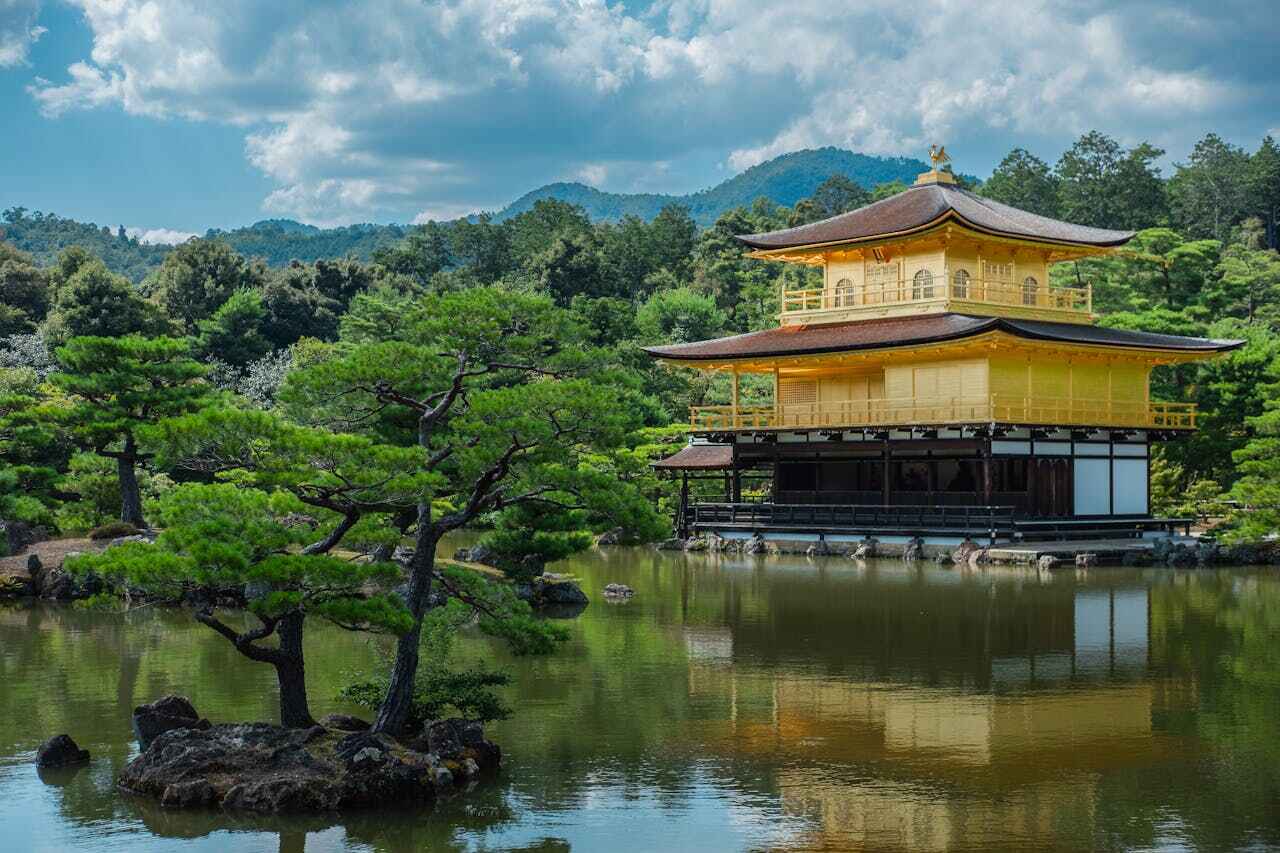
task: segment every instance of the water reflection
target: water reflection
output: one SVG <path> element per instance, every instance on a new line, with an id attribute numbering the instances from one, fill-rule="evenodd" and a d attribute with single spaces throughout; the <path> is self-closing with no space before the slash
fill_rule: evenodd
<path id="1" fill-rule="evenodd" d="M 510 758 L 503 778 L 433 808 L 302 821 L 167 811 L 114 793 L 111 780 L 133 753 L 127 718 L 133 705 L 172 690 L 187 692 L 212 719 L 267 717 L 274 703 L 274 681 L 180 613 L 155 608 L 115 617 L 55 607 L 9 608 L 0 619 L 0 822 L 16 840 L 58 849 L 169 849 L 180 844 L 219 850 L 611 849 L 1095 849 L 1262 846 L 1280 843 L 1280 642 L 1280 584 L 1273 573 L 1100 570 L 1085 576 L 966 571 L 840 560 L 734 559 L 617 549 L 569 561 L 595 603 L 573 622 L 570 647 L 550 659 L 505 661 L 517 677 L 510 700 L 521 712 L 494 732 Z M 334 630 L 312 632 L 309 675 L 317 713 L 344 709 L 333 698 L 345 671 L 370 664 L 375 652 L 365 640 Z M 95 754 L 90 768 L 45 785 L 28 762 L 39 740 L 67 730 Z M 609 582 L 627 582 L 638 594 L 627 602 L 606 605 L 598 592 Z M 487 640 L 472 638 L 463 652 L 494 654 Z"/>

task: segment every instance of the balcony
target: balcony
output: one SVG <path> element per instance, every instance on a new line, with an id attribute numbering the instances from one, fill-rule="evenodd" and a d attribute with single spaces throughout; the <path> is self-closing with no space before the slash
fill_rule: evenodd
<path id="1" fill-rule="evenodd" d="M 1092 317 L 1092 287 L 1052 287 L 1044 283 L 1018 282 L 969 278 L 962 282 L 943 276 L 922 281 L 907 279 L 828 289 L 782 290 L 780 298 L 781 316 L 783 325 L 806 322 L 834 322 L 849 319 L 923 313 L 931 310 L 1012 316 L 1023 318 L 1087 323 Z"/>
<path id="2" fill-rule="evenodd" d="M 993 395 L 985 398 L 911 399 L 869 399 L 761 406 L 704 406 L 691 408 L 691 430 L 695 432 L 929 426 L 993 423 L 1027 425 L 1111 427 L 1175 430 L 1195 429 L 1197 413 L 1195 404 L 1184 403 L 1020 397 Z"/>

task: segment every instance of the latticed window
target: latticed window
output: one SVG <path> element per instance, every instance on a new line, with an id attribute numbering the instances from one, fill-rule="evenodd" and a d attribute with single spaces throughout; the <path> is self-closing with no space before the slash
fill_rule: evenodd
<path id="1" fill-rule="evenodd" d="M 817 380 L 809 379 L 782 379 L 779 383 L 779 394 L 781 404 L 785 406 L 790 405 L 816 403 L 818 395 L 818 385 Z"/>
<path id="2" fill-rule="evenodd" d="M 834 307 L 843 307 L 855 305 L 855 297 L 854 286 L 852 280 L 848 278 L 842 278 L 836 283 L 834 295 Z"/>
<path id="3" fill-rule="evenodd" d="M 1013 267 L 1012 263 L 996 263 L 988 261 L 983 261 L 983 278 L 988 281 L 997 282 L 1004 282 L 1008 283 L 1013 281 Z"/>
<path id="4" fill-rule="evenodd" d="M 1022 301 L 1025 306 L 1034 306 L 1037 304 L 1038 284 L 1037 279 L 1032 276 L 1028 276 L 1023 280 L 1022 287 Z"/>
<path id="5" fill-rule="evenodd" d="M 967 299 L 969 296 L 970 273 L 964 269 L 957 269 L 953 275 L 952 290 L 952 297 L 960 299 Z"/>
<path id="6" fill-rule="evenodd" d="M 899 277 L 899 266 L 897 262 L 892 261 L 887 263 L 868 263 L 865 271 L 867 286 L 867 302 L 896 301 Z"/>
<path id="7" fill-rule="evenodd" d="M 913 300 L 929 299 L 933 298 L 934 293 L 933 280 L 933 274 L 928 270 L 923 269 L 916 272 L 913 277 L 912 288 L 912 296 Z"/>

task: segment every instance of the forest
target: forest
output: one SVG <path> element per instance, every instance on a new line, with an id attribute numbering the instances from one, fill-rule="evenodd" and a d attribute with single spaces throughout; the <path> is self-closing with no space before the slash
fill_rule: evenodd
<path id="1" fill-rule="evenodd" d="M 396 730 L 412 713 L 420 638 L 458 622 L 459 612 L 429 607 L 433 586 L 519 650 L 540 651 L 556 644 L 557 630 L 473 579 L 435 566 L 435 544 L 454 529 L 477 529 L 511 576 L 525 579 L 607 531 L 625 541 L 652 541 L 669 531 L 674 493 L 648 466 L 681 442 L 688 405 L 727 401 L 728 389 L 716 381 L 655 366 L 639 346 L 690 341 L 775 325 L 780 287 L 805 287 L 813 271 L 747 259 L 735 236 L 823 219 L 905 190 L 898 180 L 868 187 L 835 173 L 790 207 L 760 197 L 701 228 L 686 207 L 670 203 L 652 217 L 594 221 L 576 205 L 548 198 L 501 222 L 486 216 L 418 226 L 358 257 L 299 259 L 276 267 L 214 235 L 179 244 L 137 282 L 95 243 L 64 248 L 47 262 L 0 242 L 0 519 L 70 536 L 162 528 L 159 540 L 116 548 L 83 564 L 124 584 L 176 589 L 269 582 L 279 589 L 256 604 L 263 627 L 244 634 L 201 609 L 196 618 L 281 672 L 282 718 L 300 725 L 310 717 L 285 652 L 265 652 L 258 642 L 275 635 L 282 649 L 298 648 L 305 614 L 400 635 L 392 678 L 364 690 L 383 694 L 378 726 Z M 1223 359 L 1159 370 L 1152 397 L 1198 404 L 1204 419 L 1193 439 L 1170 444 L 1153 465 L 1153 505 L 1158 512 L 1185 513 L 1210 500 L 1252 509 L 1232 522 L 1243 536 L 1275 531 L 1280 495 L 1280 255 L 1276 253 L 1280 189 L 1280 150 L 1269 137 L 1250 153 L 1209 133 L 1167 179 L 1156 165 L 1164 152 L 1144 143 L 1129 149 L 1097 132 L 1083 135 L 1053 165 L 1015 148 L 986 180 L 961 179 L 985 197 L 1072 222 L 1139 232 L 1122 252 L 1055 268 L 1058 284 L 1091 282 L 1104 325 L 1248 341 Z M 354 553 L 384 558 L 410 540 L 408 589 L 402 596 L 362 594 L 388 563 L 348 559 Z"/>

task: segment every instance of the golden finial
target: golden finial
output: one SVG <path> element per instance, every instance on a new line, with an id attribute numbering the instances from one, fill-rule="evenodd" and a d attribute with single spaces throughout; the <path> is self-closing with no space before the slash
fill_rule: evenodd
<path id="1" fill-rule="evenodd" d="M 929 155 L 932 165 L 933 171 L 938 171 L 940 166 L 951 161 L 950 156 L 946 153 L 945 146 L 941 146 L 934 144 L 930 146 Z"/>
<path id="2" fill-rule="evenodd" d="M 936 184 L 940 183 L 949 184 L 956 184 L 956 179 L 950 172 L 940 170 L 941 166 L 951 162 L 951 158 L 947 153 L 944 146 L 932 144 L 929 149 L 929 155 L 932 165 L 931 171 L 919 175 L 916 180 L 915 185 Z"/>

